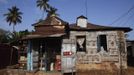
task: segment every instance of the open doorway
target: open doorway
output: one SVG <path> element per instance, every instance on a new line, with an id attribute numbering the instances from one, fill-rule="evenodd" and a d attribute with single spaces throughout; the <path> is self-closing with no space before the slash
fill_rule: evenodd
<path id="1" fill-rule="evenodd" d="M 41 46 L 40 44 L 41 48 L 39 52 L 40 56 L 40 66 L 42 70 L 49 71 L 60 71 L 61 69 L 61 43 L 62 39 L 60 38 L 45 38 L 47 39 L 43 39 L 41 42 Z"/>

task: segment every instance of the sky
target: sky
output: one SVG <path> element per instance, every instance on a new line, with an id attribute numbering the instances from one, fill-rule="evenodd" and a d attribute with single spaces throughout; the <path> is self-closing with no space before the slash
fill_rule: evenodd
<path id="1" fill-rule="evenodd" d="M 83 15 L 87 17 L 88 18 L 88 22 L 95 24 L 106 26 L 112 26 L 125 27 L 129 27 L 133 29 L 134 29 L 134 9 L 129 12 L 129 13 L 113 24 L 110 24 L 113 22 L 123 14 L 127 12 L 133 5 L 134 7 L 134 0 L 87 0 L 87 8 L 86 5 L 86 0 L 50 0 L 49 3 L 50 5 L 55 7 L 59 10 L 56 12 L 60 15 L 59 17 L 65 21 L 66 21 L 71 24 L 76 22 L 76 18 L 81 15 Z M 32 24 L 37 22 L 38 20 L 42 18 L 45 19 L 45 16 L 43 16 L 42 12 L 43 11 L 38 8 L 37 8 L 36 4 L 36 0 L 0 0 L 0 28 L 4 29 L 8 31 L 12 31 L 12 26 L 8 26 L 10 25 L 6 22 L 4 15 L 3 17 L 3 14 L 8 12 L 8 10 L 7 9 L 12 7 L 13 6 L 17 6 L 23 14 L 22 17 L 22 23 L 16 25 L 15 29 L 16 31 L 20 31 L 23 30 L 28 29 L 29 31 L 34 30 Z M 129 35 L 128 39 L 134 40 L 134 31 L 132 31 L 127 34 Z M 86 7 L 87 9 L 87 16 L 86 13 Z"/>

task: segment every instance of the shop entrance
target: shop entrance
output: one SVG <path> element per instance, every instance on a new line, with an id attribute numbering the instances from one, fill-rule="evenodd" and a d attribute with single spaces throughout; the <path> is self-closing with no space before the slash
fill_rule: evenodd
<path id="1" fill-rule="evenodd" d="M 41 70 L 50 71 L 60 71 L 61 69 L 61 45 L 62 39 L 60 38 L 47 38 L 43 40 L 42 39 L 40 47 L 39 56 L 40 60 L 39 67 Z"/>

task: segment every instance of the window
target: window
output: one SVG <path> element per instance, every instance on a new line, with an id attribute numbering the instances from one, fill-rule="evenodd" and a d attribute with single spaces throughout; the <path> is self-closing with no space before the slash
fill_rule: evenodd
<path id="1" fill-rule="evenodd" d="M 98 52 L 103 49 L 105 50 L 103 51 L 107 51 L 107 40 L 106 35 L 99 35 L 97 39 L 98 47 Z"/>
<path id="2" fill-rule="evenodd" d="M 76 37 L 77 41 L 77 51 L 82 52 L 86 52 L 86 37 L 84 36 L 78 36 Z"/>

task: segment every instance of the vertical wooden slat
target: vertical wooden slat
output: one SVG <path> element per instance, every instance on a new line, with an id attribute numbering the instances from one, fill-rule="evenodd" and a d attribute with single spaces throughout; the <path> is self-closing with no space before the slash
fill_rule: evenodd
<path id="1" fill-rule="evenodd" d="M 32 71 L 33 69 L 33 63 L 32 59 L 33 61 L 32 56 L 31 44 L 31 40 L 28 40 L 28 44 L 27 48 L 28 46 L 27 51 L 27 69 L 28 71 Z"/>

